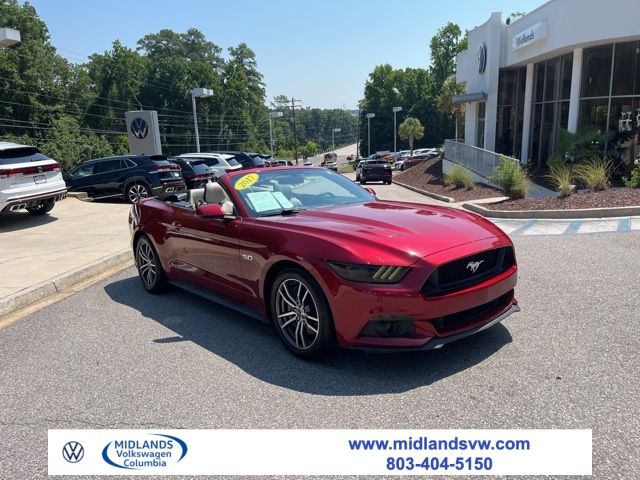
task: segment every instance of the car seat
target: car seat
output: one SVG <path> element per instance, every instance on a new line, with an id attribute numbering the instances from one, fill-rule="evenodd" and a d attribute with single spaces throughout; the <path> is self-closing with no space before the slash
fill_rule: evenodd
<path id="1" fill-rule="evenodd" d="M 195 209 L 198 205 L 204 201 L 204 188 L 200 188 L 198 189 L 192 189 L 187 191 L 187 200 L 191 205 Z"/>
<path id="2" fill-rule="evenodd" d="M 207 183 L 204 189 L 204 202 L 212 204 L 219 204 L 226 215 L 234 215 L 234 205 L 229 199 L 226 193 L 222 187 L 216 182 Z"/>
<path id="3" fill-rule="evenodd" d="M 302 202 L 294 196 L 294 193 L 290 185 L 278 185 L 277 190 L 281 192 L 296 208 L 302 208 Z"/>

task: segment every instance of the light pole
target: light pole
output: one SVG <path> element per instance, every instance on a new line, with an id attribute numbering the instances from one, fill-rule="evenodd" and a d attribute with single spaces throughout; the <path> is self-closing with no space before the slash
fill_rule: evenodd
<path id="1" fill-rule="evenodd" d="M 333 128 L 332 131 L 332 150 L 334 154 L 335 152 L 335 141 L 334 137 L 335 133 L 337 133 L 341 131 L 341 128 Z"/>
<path id="2" fill-rule="evenodd" d="M 368 156 L 372 155 L 371 154 L 371 144 L 370 139 L 371 141 L 370 132 L 370 119 L 375 117 L 375 113 L 367 113 L 366 115 L 368 126 L 367 125 L 368 131 Z"/>
<path id="3" fill-rule="evenodd" d="M 283 112 L 278 111 L 274 111 L 272 112 L 268 112 L 269 120 L 270 140 L 271 156 L 274 157 L 273 139 L 272 126 L 272 120 L 276 118 L 279 118 L 283 116 Z"/>
<path id="4" fill-rule="evenodd" d="M 191 90 L 194 124 L 195 135 L 196 145 L 196 150 L 199 154 L 200 148 L 199 135 L 197 119 L 196 98 L 204 98 L 209 97 L 213 95 L 213 90 L 206 88 L 195 88 Z"/>
<path id="5" fill-rule="evenodd" d="M 0 47 L 7 48 L 20 42 L 21 38 L 20 31 L 14 29 L 8 28 L 0 28 Z"/>
<path id="6" fill-rule="evenodd" d="M 394 162 L 396 158 L 397 148 L 397 136 L 396 119 L 396 113 L 402 111 L 402 107 L 393 107 L 394 121 Z"/>

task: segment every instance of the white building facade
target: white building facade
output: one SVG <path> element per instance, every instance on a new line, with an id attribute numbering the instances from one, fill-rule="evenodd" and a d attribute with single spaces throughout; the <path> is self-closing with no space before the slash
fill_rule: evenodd
<path id="1" fill-rule="evenodd" d="M 561 129 L 574 132 L 590 130 L 603 133 L 600 149 L 631 163 L 640 153 L 638 137 L 640 124 L 640 0 L 552 0 L 510 24 L 503 21 L 500 13 L 493 13 L 488 21 L 468 33 L 468 49 L 457 57 L 457 79 L 466 86 L 466 94 L 455 99 L 466 104 L 465 143 L 518 158 L 537 167 L 543 166 L 556 149 L 558 134 Z"/>

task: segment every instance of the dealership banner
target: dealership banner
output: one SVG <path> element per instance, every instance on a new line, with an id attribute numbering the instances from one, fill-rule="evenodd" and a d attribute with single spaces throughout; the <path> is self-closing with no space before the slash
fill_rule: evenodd
<path id="1" fill-rule="evenodd" d="M 592 430 L 189 430 L 48 430 L 48 475 L 385 475 L 493 475 L 592 475 Z"/>

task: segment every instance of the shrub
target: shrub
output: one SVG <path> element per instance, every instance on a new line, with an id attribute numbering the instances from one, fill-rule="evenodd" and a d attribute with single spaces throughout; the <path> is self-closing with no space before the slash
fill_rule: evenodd
<path id="1" fill-rule="evenodd" d="M 597 191 L 603 190 L 607 188 L 612 174 L 613 166 L 612 161 L 605 157 L 593 157 L 585 161 L 574 167 L 575 178 L 585 187 Z"/>
<path id="2" fill-rule="evenodd" d="M 640 163 L 638 163 L 632 171 L 631 174 L 631 178 L 623 178 L 624 183 L 626 187 L 631 188 L 640 188 Z"/>
<path id="3" fill-rule="evenodd" d="M 508 197 L 512 199 L 519 199 L 525 197 L 529 188 L 529 182 L 527 174 L 516 160 L 505 156 L 501 156 L 499 163 L 495 170 L 493 177 L 491 177 L 491 181 L 505 192 Z"/>
<path id="4" fill-rule="evenodd" d="M 443 185 L 448 186 L 454 186 L 457 188 L 461 188 L 472 189 L 475 185 L 474 181 L 470 172 L 463 167 L 459 165 L 454 165 L 450 172 L 444 175 Z"/>
<path id="5" fill-rule="evenodd" d="M 573 176 L 571 168 L 566 165 L 551 165 L 548 177 L 553 186 L 560 192 L 560 197 L 567 197 L 571 195 L 573 189 L 572 180 Z"/>

